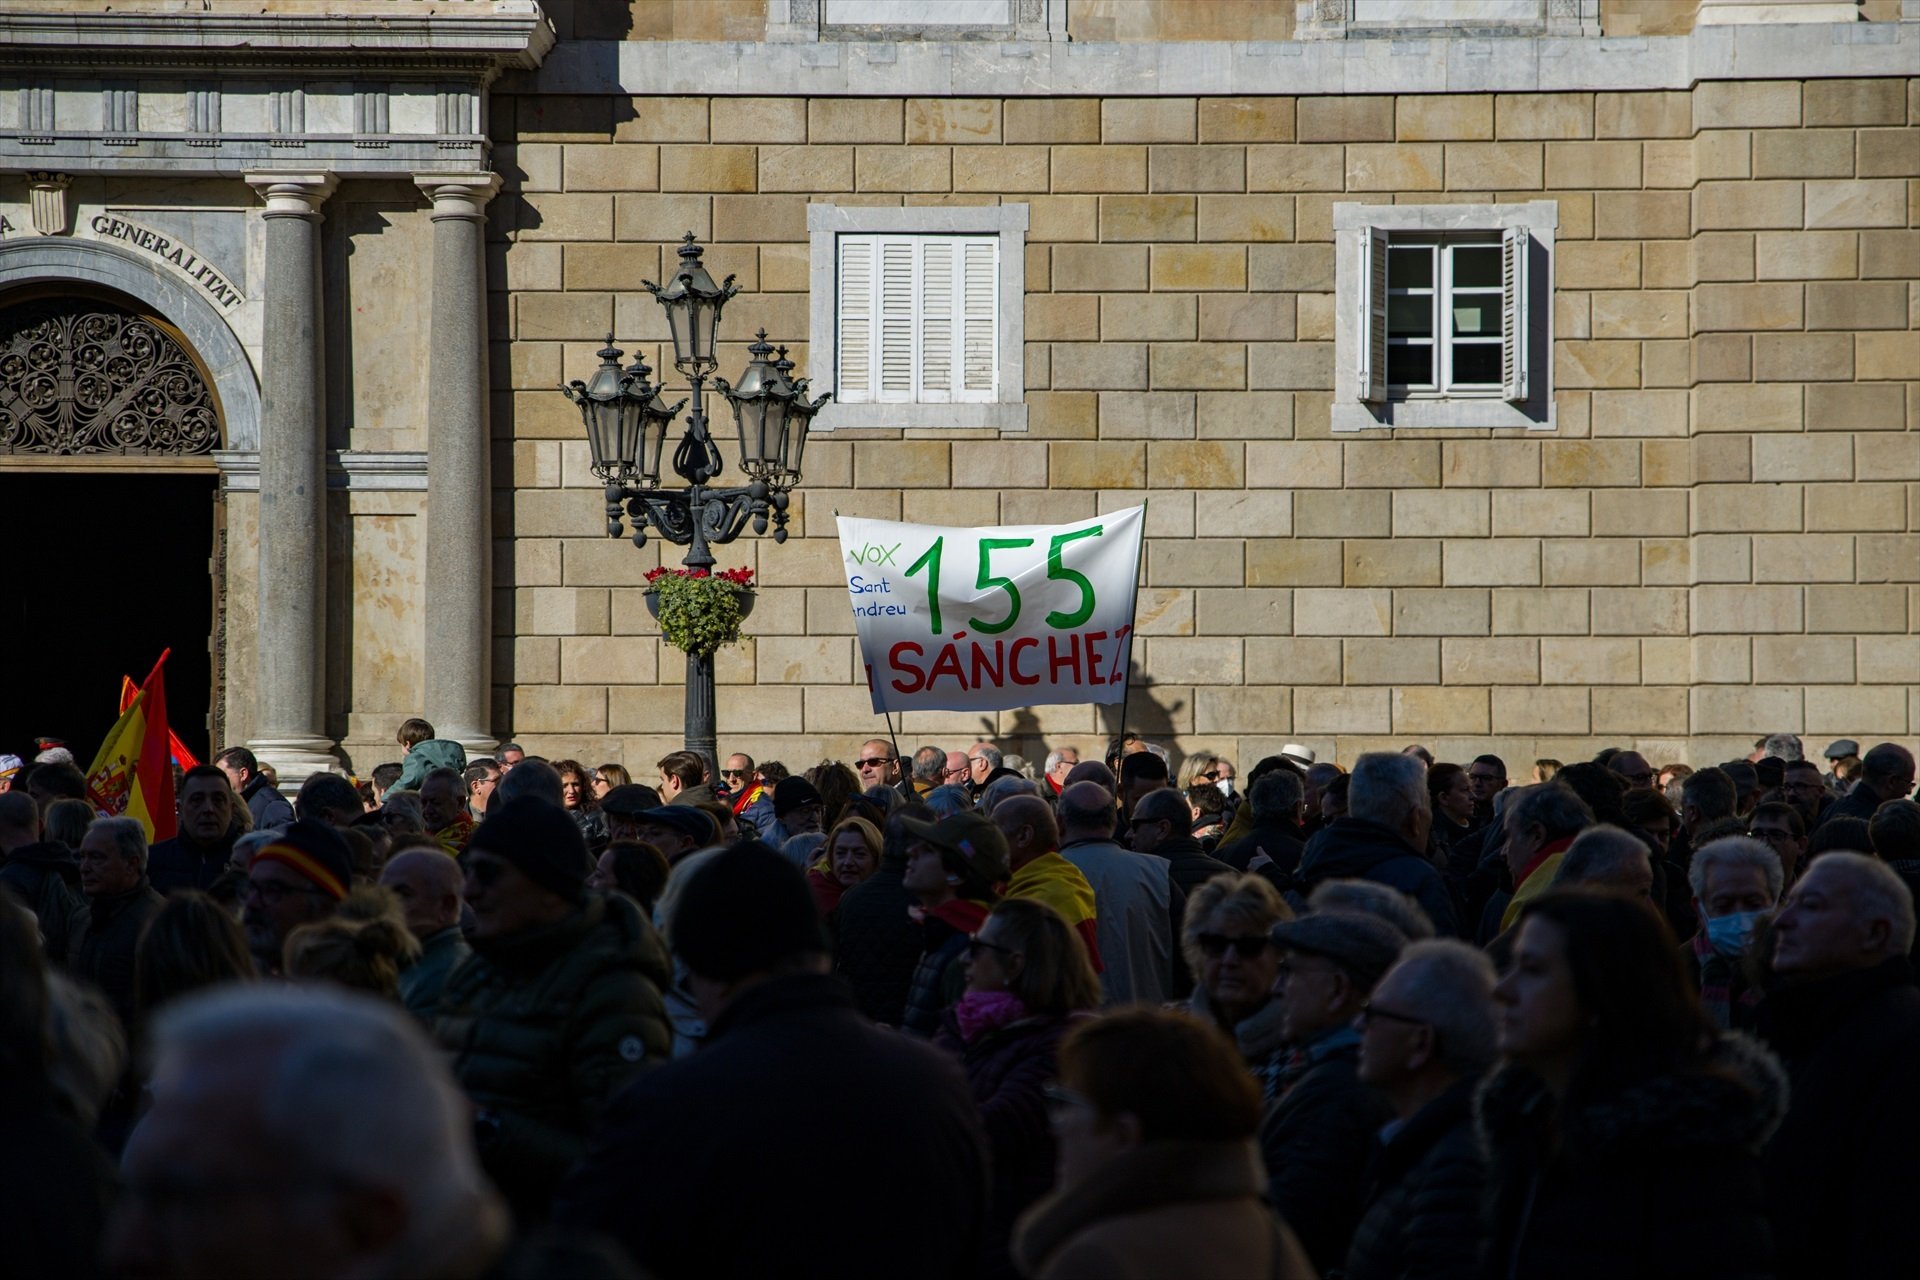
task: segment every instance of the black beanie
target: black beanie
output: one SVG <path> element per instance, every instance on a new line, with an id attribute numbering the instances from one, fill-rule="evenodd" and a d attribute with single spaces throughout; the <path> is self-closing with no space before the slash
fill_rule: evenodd
<path id="1" fill-rule="evenodd" d="M 803 777 L 795 775 L 780 780 L 774 787 L 773 806 L 776 819 L 793 810 L 808 804 L 821 804 L 823 800 L 817 789 Z"/>
<path id="2" fill-rule="evenodd" d="M 673 948 L 692 972 L 723 983 L 766 970 L 798 954 L 828 952 L 817 908 L 799 867 L 763 843 L 748 840 L 721 851 L 698 868 L 680 896 L 670 924 Z"/>
<path id="3" fill-rule="evenodd" d="M 468 847 L 503 859 L 538 884 L 570 902 L 582 901 L 592 862 L 581 831 L 565 810 L 534 796 L 522 796 L 489 813 L 470 838 Z"/>

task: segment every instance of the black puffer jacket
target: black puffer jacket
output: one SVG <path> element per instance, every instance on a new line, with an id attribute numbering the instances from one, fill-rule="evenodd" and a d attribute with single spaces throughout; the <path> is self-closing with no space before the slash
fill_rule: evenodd
<path id="1" fill-rule="evenodd" d="M 1338 1031 L 1325 1038 L 1326 1049 L 1310 1048 L 1308 1052 L 1317 1059 L 1280 1097 L 1261 1124 L 1260 1145 L 1269 1175 L 1269 1197 L 1277 1213 L 1295 1232 L 1315 1267 L 1324 1272 L 1336 1268 L 1346 1255 L 1357 1222 L 1362 1183 L 1380 1130 L 1393 1114 L 1380 1096 L 1357 1079 L 1358 1043 Z"/>
<path id="2" fill-rule="evenodd" d="M 1152 855 L 1169 861 L 1171 879 L 1189 898 L 1200 885 L 1217 876 L 1235 874 L 1234 867 L 1207 854 L 1198 841 L 1189 836 L 1179 836 L 1165 841 L 1152 851 Z"/>
<path id="3" fill-rule="evenodd" d="M 88 916 L 87 902 L 80 887 L 78 862 L 73 852 L 63 843 L 52 840 L 19 847 L 6 857 L 0 868 L 0 885 L 14 894 L 37 918 L 46 956 L 57 964 L 65 964 L 85 929 Z"/>
<path id="4" fill-rule="evenodd" d="M 666 948 L 636 904 L 622 894 L 593 895 L 583 907 L 557 924 L 477 947 L 446 981 L 434 1027 L 436 1040 L 453 1055 L 454 1073 L 475 1107 L 498 1116 L 498 1127 L 480 1126 L 482 1164 L 508 1199 L 522 1227 L 544 1219 L 551 1196 L 570 1167 L 578 1161 L 607 1101 L 648 1067 L 668 1058 L 671 1035 L 660 993 L 671 981 Z"/>
<path id="5" fill-rule="evenodd" d="M 1394 831 L 1372 822 L 1343 816 L 1315 835 L 1308 843 L 1296 876 L 1308 889 L 1327 879 L 1359 878 L 1387 885 L 1413 896 L 1426 911 L 1440 937 L 1458 935 L 1456 909 L 1451 894 L 1439 870 L 1424 855 L 1413 850 Z"/>
<path id="6" fill-rule="evenodd" d="M 125 1027 L 131 1030 L 134 1024 L 135 952 L 143 926 L 166 903 L 143 876 L 136 886 L 120 894 L 96 896 L 89 901 L 89 923 L 73 949 L 71 967 L 74 974 L 96 984 L 108 998 Z"/>
<path id="7" fill-rule="evenodd" d="M 844 893 L 833 921 L 836 972 L 847 982 L 862 1013 L 882 1025 L 901 1026 L 907 1004 L 908 990 L 923 947 L 923 930 L 908 914 L 917 899 L 903 887 L 905 858 L 884 858 L 872 876 Z"/>
<path id="8" fill-rule="evenodd" d="M 1915 1065 L 1920 1062 L 1920 992 L 1910 960 L 1898 956 L 1872 969 L 1774 990 L 1760 1005 L 1760 1026 L 1787 1066 L 1795 1105 L 1764 1153 L 1767 1188 L 1783 1280 L 1846 1277 L 1850 1280 L 1889 1280 L 1914 1274 L 1913 1213 L 1920 1197 L 1920 1092 L 1915 1090 Z"/>
<path id="9" fill-rule="evenodd" d="M 1485 1163 L 1473 1121 L 1472 1104 L 1479 1077 L 1461 1080 L 1412 1116 L 1379 1152 L 1369 1173 L 1363 1213 L 1346 1260 L 1345 1280 L 1467 1280 L 1478 1275 L 1485 1234 L 1481 1208 L 1486 1179 Z"/>
<path id="10" fill-rule="evenodd" d="M 1644 1079 L 1562 1115 L 1540 1077 L 1518 1067 L 1501 1069 L 1482 1086 L 1476 1105 L 1482 1140 L 1488 1154 L 1490 1234 L 1485 1275 L 1496 1280 L 1758 1280 L 1774 1275 L 1774 1247 L 1764 1208 L 1758 1151 L 1780 1121 L 1788 1100 L 1784 1073 L 1774 1056 L 1752 1039 L 1727 1034 L 1706 1070 Z"/>

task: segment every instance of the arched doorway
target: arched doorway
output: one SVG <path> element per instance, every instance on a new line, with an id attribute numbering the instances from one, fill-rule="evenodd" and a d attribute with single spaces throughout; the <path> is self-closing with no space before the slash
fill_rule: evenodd
<path id="1" fill-rule="evenodd" d="M 65 739 L 84 766 L 115 719 L 120 676 L 141 679 L 162 650 L 173 650 L 167 667 L 170 722 L 187 747 L 203 755 L 210 743 L 209 710 L 218 704 L 215 648 L 220 502 L 212 452 L 222 444 L 220 400 L 197 355 L 178 329 L 133 297 L 100 287 L 45 284 L 0 293 L 0 514 L 13 548 L 14 589 L 0 592 L 0 629 L 14 655 L 0 702 L 0 751 L 22 752 L 37 735 Z"/>

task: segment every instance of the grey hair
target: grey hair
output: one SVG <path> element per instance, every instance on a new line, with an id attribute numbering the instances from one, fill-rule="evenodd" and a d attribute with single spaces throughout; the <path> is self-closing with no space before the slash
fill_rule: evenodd
<path id="1" fill-rule="evenodd" d="M 1279 893 L 1266 879 L 1257 874 L 1218 874 L 1197 887 L 1187 900 L 1181 939 L 1182 950 L 1191 971 L 1197 976 L 1203 968 L 1204 958 L 1198 943 L 1199 935 L 1223 919 L 1263 931 L 1280 922 L 1292 919 L 1293 913 Z"/>
<path id="2" fill-rule="evenodd" d="M 1329 879 L 1316 886 L 1308 897 L 1308 906 L 1311 912 L 1347 912 L 1373 915 L 1385 920 L 1411 940 L 1432 939 L 1437 931 L 1429 916 L 1416 900 L 1409 895 L 1388 885 L 1360 879 Z"/>
<path id="3" fill-rule="evenodd" d="M 243 868 L 249 865 L 253 854 L 263 847 L 279 838 L 285 831 L 285 827 L 270 827 L 247 832 L 236 839 L 229 855 L 229 863 Z"/>
<path id="4" fill-rule="evenodd" d="M 1247 796 L 1254 819 L 1264 821 L 1292 816 L 1304 799 L 1304 790 L 1300 777 L 1289 769 L 1277 768 L 1264 775 L 1248 789 Z"/>
<path id="5" fill-rule="evenodd" d="M 1803 746 L 1799 737 L 1791 733 L 1778 733 L 1767 736 L 1762 747 L 1767 756 L 1778 758 L 1785 762 L 1796 762 L 1804 759 Z"/>
<path id="6" fill-rule="evenodd" d="M 933 745 L 927 745 L 917 749 L 912 758 L 911 776 L 916 782 L 939 782 L 943 776 L 945 767 L 946 753 L 944 749 Z"/>
<path id="7" fill-rule="evenodd" d="M 1614 882 L 1636 859 L 1648 859 L 1650 864 L 1651 850 L 1643 840 L 1619 827 L 1607 823 L 1586 828 L 1576 837 L 1563 858 L 1552 881 L 1553 885 Z"/>
<path id="8" fill-rule="evenodd" d="M 1498 1057 L 1498 1024 L 1493 992 L 1498 978 L 1494 966 L 1485 953 L 1462 941 L 1450 938 L 1413 941 L 1402 952 L 1393 972 L 1402 974 L 1407 1002 L 1433 1027 L 1437 1042 L 1437 1054 L 1442 1065 L 1461 1076 L 1475 1076 L 1485 1071 Z"/>
<path id="9" fill-rule="evenodd" d="M 920 802 L 933 812 L 937 818 L 945 818 L 954 814 L 969 811 L 972 807 L 972 802 L 964 788 L 957 785 L 942 785 L 927 793 Z"/>
<path id="10" fill-rule="evenodd" d="M 1533 825 L 1542 826 L 1549 841 L 1572 835 L 1593 824 L 1594 816 L 1590 808 L 1571 788 L 1560 782 L 1529 784 L 1521 789 L 1508 821 L 1520 828 Z"/>
<path id="11" fill-rule="evenodd" d="M 983 792 L 980 807 L 980 812 L 990 814 L 999 803 L 1014 796 L 1039 796 L 1039 791 L 1036 783 L 1021 777 L 1002 777 L 989 784 Z"/>
<path id="12" fill-rule="evenodd" d="M 1688 881 L 1695 898 L 1705 901 L 1710 873 L 1716 867 L 1746 866 L 1760 870 L 1763 874 L 1770 899 L 1778 903 L 1784 884 L 1784 872 L 1778 853 L 1767 842 L 1744 836 L 1731 836 L 1709 842 L 1693 853 L 1688 873 Z"/>
<path id="13" fill-rule="evenodd" d="M 990 771 L 1004 766 L 1004 754 L 997 747 L 985 742 L 979 742 L 973 745 L 979 750 L 979 758 L 987 760 Z"/>
<path id="14" fill-rule="evenodd" d="M 796 834 L 783 843 L 778 852 L 804 870 L 811 865 L 826 842 L 827 837 L 824 832 L 815 831 Z"/>
<path id="15" fill-rule="evenodd" d="M 1056 749 L 1048 752 L 1044 759 L 1044 772 L 1050 775 L 1064 760 L 1065 751 L 1061 749 Z"/>
<path id="16" fill-rule="evenodd" d="M 1172 761 L 1170 751 L 1165 747 L 1157 743 L 1149 742 L 1143 742 L 1143 747 L 1148 753 L 1152 754 L 1171 768 Z"/>
<path id="17" fill-rule="evenodd" d="M 516 799 L 530 795 L 546 801 L 556 808 L 565 808 L 560 774 L 546 761 L 523 759 L 504 776 L 496 787 L 495 797 L 502 806 Z"/>
<path id="18" fill-rule="evenodd" d="M 89 825 L 88 831 L 102 830 L 111 840 L 116 853 L 130 861 L 144 874 L 148 856 L 148 843 L 144 826 L 137 819 L 122 817 L 97 819 Z"/>
<path id="19" fill-rule="evenodd" d="M 1430 811 L 1431 801 L 1426 785 L 1426 766 L 1417 757 L 1387 752 L 1371 752 L 1360 756 L 1353 767 L 1348 796 L 1348 812 L 1351 817 L 1372 822 L 1396 831 L 1401 830 L 1412 813 Z"/>
<path id="20" fill-rule="evenodd" d="M 906 802 L 900 792 L 895 787 L 885 784 L 876 784 L 862 792 L 864 798 L 881 809 L 884 814 L 890 814 Z"/>
<path id="21" fill-rule="evenodd" d="M 1915 906 L 1911 890 L 1888 864 L 1870 856 L 1857 853 L 1836 851 L 1821 855 L 1811 866 L 1830 866 L 1848 872 L 1851 905 L 1855 919 L 1886 919 L 1893 926 L 1887 954 L 1905 956 L 1912 950 L 1916 932 Z"/>
<path id="22" fill-rule="evenodd" d="M 265 1136 L 293 1170 L 321 1172 L 350 1185 L 394 1191 L 407 1200 L 407 1232 L 395 1246 L 387 1274 L 426 1274 L 454 1250 L 505 1240 L 509 1228 L 506 1209 L 481 1172 L 471 1140 L 471 1109 L 442 1057 L 415 1021 L 396 1005 L 331 987 L 233 984 L 182 999 L 156 1016 L 154 1106 L 163 1108 L 174 1090 L 201 1087 L 210 1068 L 223 1060 L 251 1073 L 250 1088 L 234 1093 L 233 1106 L 253 1109 Z"/>

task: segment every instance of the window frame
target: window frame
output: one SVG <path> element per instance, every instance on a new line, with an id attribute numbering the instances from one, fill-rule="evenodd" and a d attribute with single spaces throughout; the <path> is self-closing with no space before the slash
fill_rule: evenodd
<path id="1" fill-rule="evenodd" d="M 1378 428 L 1518 428 L 1549 431 L 1557 426 L 1551 378 L 1554 243 L 1558 219 L 1556 201 L 1502 205 L 1372 205 L 1355 202 L 1335 204 L 1335 391 L 1331 427 L 1346 432 Z M 1436 383 L 1429 388 L 1386 384 L 1389 295 L 1385 269 L 1394 243 L 1457 244 L 1477 241 L 1502 249 L 1501 382 L 1450 388 L 1437 358 L 1446 345 L 1439 336 L 1444 280 L 1435 278 Z M 1436 271 L 1450 253 L 1435 253 Z"/>
<path id="2" fill-rule="evenodd" d="M 1024 432 L 1027 428 L 1024 373 L 1025 240 L 1029 224 L 1029 206 L 1023 203 L 967 207 L 844 206 L 816 202 L 807 206 L 810 247 L 809 364 L 814 395 L 837 389 L 839 382 L 840 241 L 843 236 L 916 237 L 996 237 L 998 246 L 994 325 L 997 373 L 991 397 L 928 402 L 866 400 L 842 405 L 837 396 L 816 416 L 812 429 L 986 429 Z M 964 357 L 956 334 L 955 359 Z"/>

